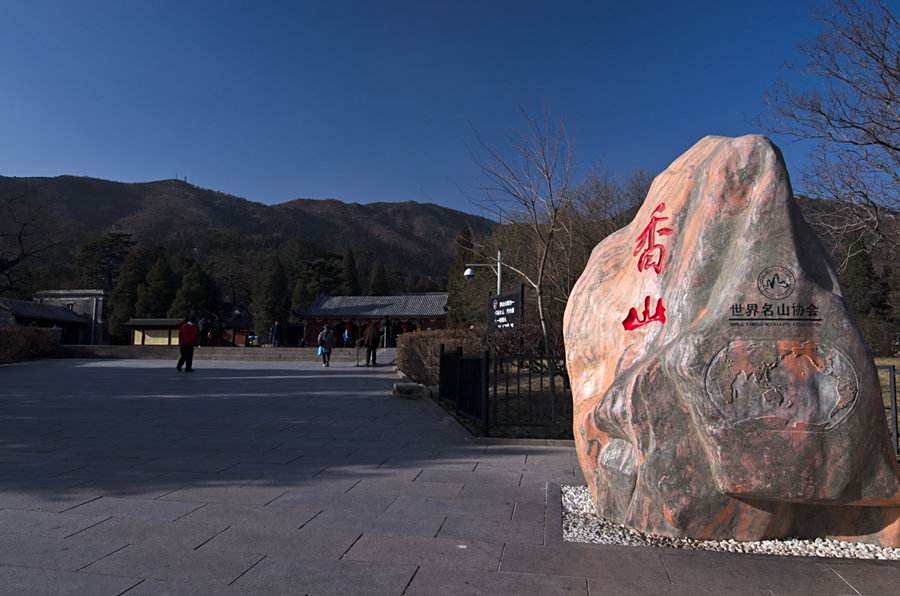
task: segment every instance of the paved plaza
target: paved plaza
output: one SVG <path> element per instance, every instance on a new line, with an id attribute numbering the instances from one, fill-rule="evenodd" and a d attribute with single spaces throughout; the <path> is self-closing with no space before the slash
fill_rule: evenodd
<path id="1" fill-rule="evenodd" d="M 559 485 L 582 482 L 572 447 L 477 444 L 431 402 L 403 400 L 389 395 L 396 378 L 391 368 L 372 370 L 341 362 L 326 370 L 312 363 L 197 362 L 194 374 L 177 373 L 170 362 L 55 360 L 0 366 L 0 593 L 5 594 L 493 594 L 896 594 L 900 585 L 900 564 L 798 559 L 562 543 Z"/>

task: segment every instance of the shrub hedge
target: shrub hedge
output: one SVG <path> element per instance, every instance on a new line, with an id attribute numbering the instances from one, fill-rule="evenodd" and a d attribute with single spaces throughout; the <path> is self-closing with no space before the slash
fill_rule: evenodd
<path id="1" fill-rule="evenodd" d="M 439 381 L 439 364 L 440 344 L 444 345 L 446 351 L 455 350 L 461 346 L 465 355 L 478 355 L 483 348 L 483 341 L 480 335 L 473 331 L 462 329 L 439 329 L 441 330 L 418 331 L 400 335 L 397 339 L 396 361 L 398 369 L 416 382 L 426 385 L 437 385 Z"/>
<path id="2" fill-rule="evenodd" d="M 14 326 L 0 326 L 0 362 L 10 362 L 47 357 L 55 353 L 59 345 L 60 331 L 46 328 Z"/>

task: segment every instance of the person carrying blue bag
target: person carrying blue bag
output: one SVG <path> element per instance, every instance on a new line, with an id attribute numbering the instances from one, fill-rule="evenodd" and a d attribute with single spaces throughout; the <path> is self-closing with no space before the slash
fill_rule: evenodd
<path id="1" fill-rule="evenodd" d="M 331 352 L 334 346 L 334 334 L 330 327 L 326 324 L 318 335 L 317 342 L 318 344 L 317 353 L 322 359 L 322 367 L 330 367 L 330 360 Z"/>

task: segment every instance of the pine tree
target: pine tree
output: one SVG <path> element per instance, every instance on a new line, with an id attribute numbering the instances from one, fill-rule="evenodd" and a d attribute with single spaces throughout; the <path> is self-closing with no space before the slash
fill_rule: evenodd
<path id="1" fill-rule="evenodd" d="M 372 269 L 372 270 L 369 282 L 369 295 L 376 296 L 390 295 L 390 286 L 389 286 L 384 266 L 380 261 L 376 261 Z"/>
<path id="2" fill-rule="evenodd" d="M 866 250 L 851 257 L 841 275 L 841 283 L 845 300 L 856 317 L 861 318 L 873 315 L 883 314 L 886 310 L 887 290 L 885 282 L 877 273 L 873 265 L 871 256 Z"/>
<path id="3" fill-rule="evenodd" d="M 353 251 L 349 249 L 344 253 L 342 267 L 342 276 L 343 286 L 342 291 L 347 295 L 355 296 L 361 294 L 361 289 L 358 275 L 358 271 Z"/>
<path id="4" fill-rule="evenodd" d="M 128 329 L 123 326 L 129 319 L 135 317 L 138 287 L 146 276 L 147 270 L 146 255 L 139 251 L 135 250 L 128 254 L 118 272 L 115 285 L 112 290 L 108 304 L 108 333 L 115 342 L 128 342 Z"/>
<path id="5" fill-rule="evenodd" d="M 217 311 L 219 304 L 218 291 L 212 280 L 203 268 L 199 264 L 195 264 L 185 273 L 180 287 L 168 312 L 169 316 L 177 318 L 193 315 L 200 318 L 208 317 Z"/>
<path id="6" fill-rule="evenodd" d="M 879 275 L 873 264 L 872 257 L 868 252 L 861 252 L 850 258 L 845 269 L 841 274 L 841 285 L 844 297 L 868 345 L 875 355 L 890 355 L 895 351 L 899 335 L 897 331 L 896 324 L 892 317 L 891 301 L 890 268 L 885 269 L 885 275 Z"/>
<path id="7" fill-rule="evenodd" d="M 273 257 L 267 266 L 261 274 L 253 292 L 251 311 L 257 336 L 267 338 L 275 319 L 283 322 L 288 319 L 290 300 L 290 296 L 288 292 L 288 283 L 284 267 L 278 257 Z"/>
<path id="8" fill-rule="evenodd" d="M 471 308 L 471 296 L 472 290 L 470 282 L 463 277 L 466 261 L 471 260 L 472 239 L 471 232 L 465 228 L 457 235 L 455 255 L 448 272 L 447 288 L 448 292 L 448 324 L 452 327 L 464 327 L 474 320 L 474 316 L 483 316 L 479 310 Z"/>
<path id="9" fill-rule="evenodd" d="M 80 285 L 89 288 L 97 288 L 109 291 L 113 289 L 116 276 L 124 261 L 134 245 L 130 234 L 118 232 L 108 232 L 102 236 L 88 242 L 82 246 L 76 258 L 76 265 L 79 271 Z"/>
<path id="10" fill-rule="evenodd" d="M 138 317 L 158 318 L 166 317 L 170 306 L 175 297 L 176 285 L 173 273 L 165 256 L 161 254 L 151 268 L 144 282 L 138 286 L 136 306 L 135 310 Z"/>
<path id="11" fill-rule="evenodd" d="M 305 279 L 301 277 L 296 280 L 293 288 L 291 300 L 291 320 L 296 320 L 296 314 L 302 311 L 309 306 L 312 300 L 309 296 L 309 291 L 307 283 Z"/>

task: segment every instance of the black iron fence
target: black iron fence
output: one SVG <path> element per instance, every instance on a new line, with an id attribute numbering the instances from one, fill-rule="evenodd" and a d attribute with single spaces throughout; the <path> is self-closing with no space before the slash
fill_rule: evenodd
<path id="1" fill-rule="evenodd" d="M 474 431 L 483 436 L 572 438 L 572 403 L 571 390 L 564 360 L 531 355 L 500 355 L 484 352 L 475 356 L 464 356 L 461 348 L 446 352 L 442 344 L 440 352 L 439 393 L 441 402 Z M 887 420 L 895 453 L 900 457 L 900 418 L 895 365 L 878 365 Z"/>
<path id="2" fill-rule="evenodd" d="M 440 352 L 439 395 L 442 402 L 475 431 L 484 436 L 501 436 L 555 438 L 572 438 L 572 406 L 571 391 L 563 360 L 539 356 L 512 355 L 505 356 L 484 352 L 476 356 L 464 356 L 461 350 L 445 351 L 442 345 Z"/>
<path id="3" fill-rule="evenodd" d="M 898 418 L 898 403 L 896 373 L 896 365 L 876 365 L 881 383 L 884 406 L 892 441 L 892 445 L 898 458 L 900 458 L 900 432 L 897 431 L 900 426 L 900 418 Z"/>

